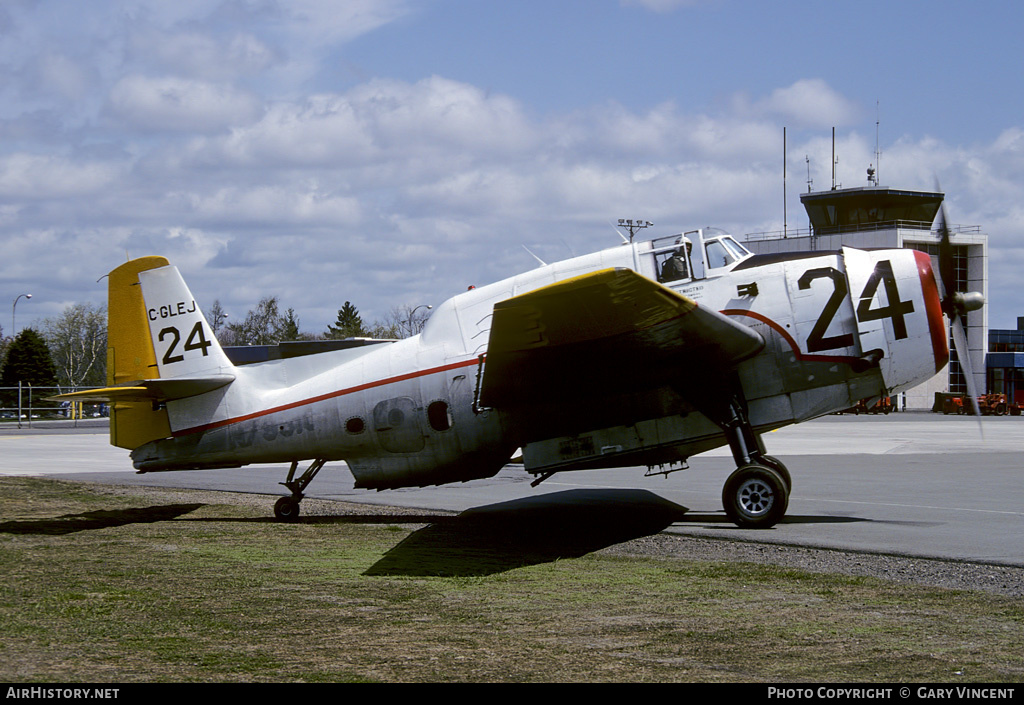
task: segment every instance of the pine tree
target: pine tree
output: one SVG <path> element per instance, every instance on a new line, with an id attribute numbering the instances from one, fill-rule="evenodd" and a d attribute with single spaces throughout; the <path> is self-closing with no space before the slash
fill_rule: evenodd
<path id="1" fill-rule="evenodd" d="M 335 325 L 329 325 L 325 337 L 329 339 L 342 339 L 352 337 L 358 337 L 366 335 L 362 320 L 356 308 L 347 300 L 342 309 L 338 310 L 338 315 Z"/>
<path id="2" fill-rule="evenodd" d="M 280 321 L 279 341 L 296 341 L 300 339 L 301 334 L 299 328 L 299 319 L 297 318 L 293 309 L 290 307 Z"/>
<path id="3" fill-rule="evenodd" d="M 41 336 L 33 329 L 26 327 L 14 340 L 9 349 L 0 379 L 0 386 L 15 387 L 19 384 L 37 386 L 56 386 L 57 375 L 48 346 Z"/>
<path id="4" fill-rule="evenodd" d="M 19 405 L 19 393 L 17 389 L 20 381 L 22 386 L 41 387 L 54 387 L 57 382 L 56 370 L 51 357 L 50 351 L 42 337 L 34 329 L 26 328 L 10 344 L 0 377 L 0 387 L 10 387 L 0 394 L 0 406 L 13 408 Z M 21 396 L 23 402 L 31 407 L 33 394 Z"/>
<path id="5" fill-rule="evenodd" d="M 7 351 L 14 339 L 3 336 L 3 329 L 0 325 L 0 370 L 2 370 L 6 357 Z"/>

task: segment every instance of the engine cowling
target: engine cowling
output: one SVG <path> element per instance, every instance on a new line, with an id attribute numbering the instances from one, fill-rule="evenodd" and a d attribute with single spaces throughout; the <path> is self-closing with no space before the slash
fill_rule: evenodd
<path id="1" fill-rule="evenodd" d="M 939 292 L 929 254 L 914 250 L 892 250 L 864 251 L 843 247 L 846 272 L 854 305 L 861 348 L 865 356 L 876 350 L 882 352 L 878 362 L 886 387 L 893 393 L 915 386 L 933 376 L 944 368 L 950 358 Z"/>

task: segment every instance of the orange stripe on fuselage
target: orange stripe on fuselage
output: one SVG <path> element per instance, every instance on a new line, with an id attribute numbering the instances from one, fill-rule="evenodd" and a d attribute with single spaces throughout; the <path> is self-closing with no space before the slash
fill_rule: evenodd
<path id="1" fill-rule="evenodd" d="M 306 399 L 239 416 L 189 428 L 177 430 L 172 433 L 172 437 L 179 437 L 207 431 L 303 406 L 320 402 L 374 388 L 474 365 L 478 363 L 478 358 L 472 358 L 460 362 L 373 381 L 352 387 L 331 392 Z"/>
<path id="2" fill-rule="evenodd" d="M 764 323 L 780 334 L 791 348 L 796 358 L 802 362 L 827 362 L 831 363 L 838 362 L 849 364 L 861 361 L 856 356 L 840 356 L 807 354 L 802 352 L 794 338 L 779 324 L 764 315 L 749 310 L 737 309 L 727 309 L 720 312 L 725 315 L 736 316 L 747 316 Z"/>

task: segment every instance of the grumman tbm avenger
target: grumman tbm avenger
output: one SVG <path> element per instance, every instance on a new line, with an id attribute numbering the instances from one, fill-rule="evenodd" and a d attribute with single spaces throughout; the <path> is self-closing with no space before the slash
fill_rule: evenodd
<path id="1" fill-rule="evenodd" d="M 980 305 L 979 296 L 954 292 L 945 217 L 938 279 L 928 254 L 905 249 L 753 255 L 727 233 L 706 228 L 659 240 L 633 242 L 548 265 L 457 295 L 436 308 L 420 334 L 410 338 L 246 365 L 234 365 L 219 344 L 178 270 L 161 256 L 131 260 L 109 273 L 108 388 L 60 396 L 70 400 L 102 399 L 111 404 L 111 443 L 127 449 L 138 472 L 237 467 L 255 463 L 291 463 L 284 485 L 291 491 L 274 506 L 279 520 L 295 520 L 307 485 L 328 461 L 345 461 L 358 487 L 378 490 L 466 481 L 494 476 L 521 447 L 524 467 L 541 481 L 556 473 L 578 469 L 647 466 L 649 474 L 681 470 L 692 455 L 728 444 L 737 468 L 723 485 L 723 504 L 728 517 L 740 527 L 768 528 L 786 513 L 793 480 L 783 463 L 766 453 L 761 434 L 915 386 L 943 369 L 949 357 L 943 313 L 962 337 L 962 312 Z M 310 464 L 296 477 L 301 461 Z"/>

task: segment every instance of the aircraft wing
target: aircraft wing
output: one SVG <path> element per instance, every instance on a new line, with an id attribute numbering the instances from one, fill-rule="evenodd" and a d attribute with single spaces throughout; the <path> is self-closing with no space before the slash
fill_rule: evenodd
<path id="1" fill-rule="evenodd" d="M 158 402 L 185 398 L 214 390 L 226 385 L 235 379 L 234 375 L 224 374 L 204 377 L 163 378 L 138 381 L 119 386 L 88 390 L 57 395 L 46 399 L 60 401 L 94 402 L 98 403 L 151 401 Z"/>
<path id="2" fill-rule="evenodd" d="M 575 399 L 634 389 L 648 389 L 695 376 L 705 382 L 708 375 L 720 375 L 761 350 L 766 342 L 756 331 L 715 311 L 699 307 L 695 301 L 630 270 L 616 267 L 561 281 L 495 304 L 480 393 L 481 405 L 498 407 L 563 396 Z"/>

